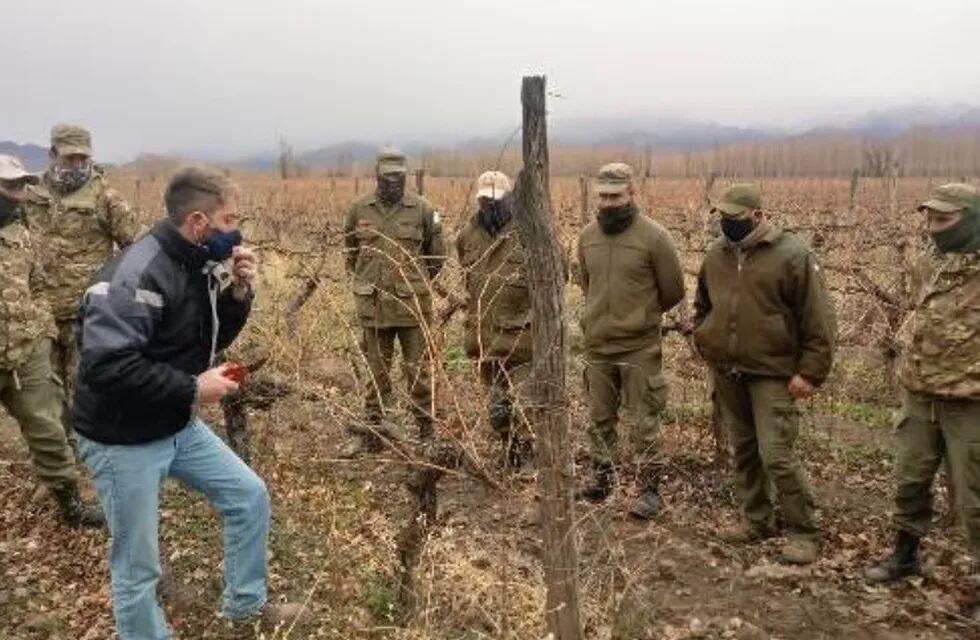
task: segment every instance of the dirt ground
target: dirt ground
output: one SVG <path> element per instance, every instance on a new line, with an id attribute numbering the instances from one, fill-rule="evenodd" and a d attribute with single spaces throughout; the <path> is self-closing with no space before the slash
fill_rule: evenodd
<path id="1" fill-rule="evenodd" d="M 463 475 L 449 475 L 440 485 L 439 516 L 418 568 L 422 609 L 406 629 L 395 627 L 395 537 L 412 511 L 404 483 L 409 469 L 388 454 L 352 462 L 335 459 L 345 431 L 330 404 L 310 400 L 286 403 L 253 417 L 257 469 L 269 484 L 275 502 L 270 582 L 275 595 L 308 603 L 307 618 L 294 629 L 233 628 L 216 614 L 220 589 L 220 524 L 204 502 L 175 485 L 165 487 L 161 536 L 177 588 L 166 598 L 169 617 L 179 638 L 543 638 L 539 532 L 533 479 L 490 471 L 503 484 L 501 493 Z M 671 457 L 664 513 L 654 523 L 640 524 L 623 515 L 633 489 L 628 478 L 609 502 L 600 506 L 578 505 L 583 613 L 589 638 L 851 638 L 928 639 L 977 637 L 977 630 L 956 614 L 963 598 L 960 535 L 941 520 L 927 550 L 932 576 L 889 588 L 869 587 L 859 577 L 866 562 L 880 554 L 886 545 L 889 486 L 889 434 L 861 424 L 823 416 L 811 421 L 802 442 L 826 529 L 821 559 L 812 568 L 790 568 L 774 563 L 779 539 L 742 549 L 719 542 L 716 531 L 736 521 L 737 513 L 726 477 L 713 463 L 705 424 L 669 422 L 664 432 Z M 57 523 L 52 502 L 35 484 L 15 427 L 6 421 L 0 431 L 0 568 L 0 639 L 98 639 L 112 637 L 105 532 L 74 532 Z M 493 460 L 493 445 L 481 438 L 481 452 Z"/>

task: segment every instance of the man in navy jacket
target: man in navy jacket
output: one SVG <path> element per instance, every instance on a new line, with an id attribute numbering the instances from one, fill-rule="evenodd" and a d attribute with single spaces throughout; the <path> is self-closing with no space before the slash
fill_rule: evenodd
<path id="1" fill-rule="evenodd" d="M 270 512 L 268 492 L 262 480 L 227 447 L 196 414 L 200 406 L 217 403 L 238 387 L 226 374 L 225 366 L 214 367 L 215 354 L 229 345 L 241 331 L 250 312 L 257 261 L 254 252 L 241 246 L 237 209 L 237 187 L 224 176 L 207 169 L 189 167 L 176 173 L 164 194 L 168 217 L 101 269 L 84 295 L 80 312 L 80 362 L 73 413 L 82 456 L 95 475 L 95 483 L 112 532 L 111 569 L 113 603 L 118 635 L 123 640 L 172 638 L 155 594 L 159 576 L 158 521 L 159 491 L 164 478 L 172 476 L 206 495 L 223 517 L 225 547 L 223 613 L 236 621 L 261 613 L 274 618 L 291 613 L 266 604 L 266 555 Z"/>

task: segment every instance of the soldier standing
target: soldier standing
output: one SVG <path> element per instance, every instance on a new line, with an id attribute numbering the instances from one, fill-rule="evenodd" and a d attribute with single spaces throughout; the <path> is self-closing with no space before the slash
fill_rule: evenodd
<path id="1" fill-rule="evenodd" d="M 629 512 L 645 520 L 657 514 L 660 503 L 659 486 L 663 469 L 659 442 L 660 416 L 666 405 L 666 382 L 662 374 L 661 331 L 662 315 L 684 299 L 684 283 L 679 258 L 668 231 L 641 213 L 634 200 L 635 191 L 632 169 L 623 162 L 602 166 L 595 182 L 601 205 L 596 219 L 582 231 L 577 249 L 585 302 L 582 320 L 586 351 L 585 379 L 591 407 L 590 435 L 594 477 L 578 496 L 593 501 L 605 500 L 612 490 L 613 470 L 618 461 L 616 429 L 620 404 L 624 404 L 634 418 L 634 444 L 637 452 L 641 493 Z"/>
<path id="2" fill-rule="evenodd" d="M 47 303 L 38 296 L 43 280 L 43 273 L 36 259 L 29 231 L 20 219 L 18 206 L 25 199 L 27 183 L 36 182 L 36 177 L 27 173 L 18 159 L 0 154 L 0 346 L 0 400 L 6 410 L 18 423 L 30 451 L 35 470 L 42 483 L 49 487 L 56 499 L 63 521 L 72 526 L 101 526 L 104 522 L 103 514 L 96 506 L 87 504 L 80 499 L 74 455 L 67 442 L 61 419 L 64 403 L 63 390 L 52 376 L 50 354 L 55 328 Z"/>
<path id="3" fill-rule="evenodd" d="M 396 338 L 401 346 L 404 375 L 409 387 L 411 407 L 421 439 L 429 438 L 433 429 L 432 401 L 433 397 L 429 357 L 428 327 L 432 318 L 431 281 L 439 273 L 446 258 L 439 212 L 422 196 L 405 193 L 407 158 L 398 150 L 390 147 L 380 150 L 376 160 L 377 191 L 356 199 L 348 211 L 345 222 L 345 253 L 347 270 L 352 276 L 352 286 L 358 320 L 362 330 L 361 347 L 372 377 L 365 399 L 365 407 L 368 429 L 359 431 L 341 453 L 345 457 L 353 457 L 364 451 L 380 449 L 379 429 L 390 432 L 390 428 L 382 425 L 382 419 L 393 404 L 390 371 Z"/>
<path id="4" fill-rule="evenodd" d="M 921 538 L 929 531 L 932 515 L 932 482 L 944 456 L 948 458 L 951 479 L 973 560 L 980 568 L 980 191 L 967 184 L 949 184 L 936 188 L 931 197 L 917 208 L 927 216 L 928 229 L 936 246 L 912 312 L 899 332 L 900 354 L 897 375 L 904 390 L 895 467 L 897 487 L 894 516 L 895 548 L 890 557 L 866 572 L 872 582 L 888 582 L 919 572 L 918 550 Z"/>
<path id="5" fill-rule="evenodd" d="M 832 305 L 825 291 L 819 267 L 812 252 L 797 237 L 772 225 L 764 215 L 758 185 L 738 184 L 728 188 L 712 212 L 720 212 L 723 236 L 710 245 L 700 271 L 695 302 L 694 337 L 698 349 L 710 366 L 722 416 L 729 429 L 733 443 L 736 487 L 748 522 L 722 534 L 730 542 L 751 542 L 776 534 L 770 483 L 776 486 L 783 518 L 791 533 L 782 551 L 782 561 L 802 565 L 815 561 L 819 534 L 811 492 L 793 449 L 798 432 L 799 412 L 795 401 L 809 397 L 830 373 L 834 348 L 835 322 Z"/>
<path id="6" fill-rule="evenodd" d="M 139 226 L 128 204 L 108 184 L 102 170 L 93 163 L 91 137 L 87 130 L 76 125 L 59 124 L 52 128 L 48 167 L 41 182 L 30 190 L 25 206 L 28 224 L 39 230 L 39 249 L 47 280 L 43 294 L 51 306 L 58 331 L 52 352 L 52 363 L 55 373 L 65 384 L 67 407 L 71 406 L 74 389 L 74 377 L 78 363 L 76 321 L 79 303 L 91 277 L 114 253 L 114 247 L 123 248 L 134 241 Z M 76 448 L 74 431 L 71 426 L 71 409 L 64 411 L 64 426 L 72 447 Z"/>
<path id="7" fill-rule="evenodd" d="M 456 238 L 456 247 L 460 263 L 464 270 L 467 299 L 465 349 L 468 356 L 477 362 L 482 381 L 489 391 L 489 423 L 504 445 L 504 464 L 516 468 L 528 462 L 531 454 L 530 430 L 520 411 L 514 411 L 515 392 L 526 378 L 532 358 L 531 303 L 524 251 L 513 220 L 513 200 L 510 180 L 502 172 L 490 171 L 481 175 L 477 182 L 477 212 Z"/>

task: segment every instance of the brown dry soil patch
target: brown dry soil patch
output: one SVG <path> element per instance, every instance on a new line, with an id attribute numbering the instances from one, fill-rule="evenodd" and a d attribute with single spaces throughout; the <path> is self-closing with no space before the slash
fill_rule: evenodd
<path id="1" fill-rule="evenodd" d="M 440 515 L 418 569 L 422 609 L 407 629 L 398 628 L 394 580 L 396 534 L 412 510 L 404 484 L 409 469 L 391 454 L 348 463 L 335 458 L 344 435 L 336 404 L 291 399 L 254 418 L 257 469 L 269 484 L 274 502 L 270 583 L 275 596 L 308 603 L 307 620 L 293 629 L 233 627 L 216 615 L 220 592 L 220 524 L 204 501 L 169 483 L 164 490 L 161 535 L 176 587 L 167 598 L 168 615 L 180 638 L 543 638 L 540 544 L 533 479 L 496 474 L 504 489 L 501 494 L 466 476 L 450 475 L 440 484 Z M 940 517 L 928 547 L 931 576 L 889 588 L 869 587 L 860 579 L 862 568 L 886 548 L 891 439 L 878 428 L 823 416 L 809 424 L 801 443 L 827 530 L 820 560 L 810 568 L 788 568 L 775 563 L 779 539 L 743 549 L 719 542 L 716 530 L 736 522 L 737 512 L 725 474 L 712 464 L 706 426 L 677 421 L 667 423 L 664 433 L 671 461 L 662 517 L 645 525 L 623 516 L 633 489 L 626 481 L 606 504 L 578 509 L 583 617 L 588 638 L 883 638 L 897 640 L 980 637 L 958 613 L 966 597 L 960 535 Z M 51 500 L 36 488 L 15 427 L 5 421 L 0 427 L 0 633 L 3 640 L 112 638 L 105 532 L 74 532 L 57 524 Z M 492 460 L 495 448 L 481 434 L 474 439 L 479 452 Z M 941 491 L 937 511 L 946 509 Z"/>

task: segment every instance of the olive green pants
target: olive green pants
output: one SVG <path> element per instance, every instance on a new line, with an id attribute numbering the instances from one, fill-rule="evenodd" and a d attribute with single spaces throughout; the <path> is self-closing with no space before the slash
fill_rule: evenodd
<path id="1" fill-rule="evenodd" d="M 894 522 L 897 529 L 922 537 L 929 531 L 932 518 L 932 485 L 939 466 L 946 457 L 959 512 L 966 530 L 968 543 L 971 553 L 980 560 L 980 400 L 941 400 L 910 392 L 905 392 L 901 417 L 897 430 L 897 449 L 895 465 L 896 487 Z"/>
<path id="2" fill-rule="evenodd" d="M 77 481 L 74 456 L 67 442 L 61 420 L 64 402 L 62 389 L 51 369 L 51 341 L 46 338 L 38 341 L 28 361 L 16 370 L 0 370 L 0 400 L 6 410 L 18 423 L 31 455 L 33 465 L 40 480 L 48 486 L 57 486 Z"/>
<path id="3" fill-rule="evenodd" d="M 775 488 L 784 522 L 792 533 L 809 535 L 818 533 L 814 501 L 804 472 L 798 461 L 794 448 L 799 429 L 800 412 L 787 387 L 788 379 L 735 375 L 714 371 L 713 380 L 723 420 L 729 431 L 733 454 L 736 491 L 747 519 L 755 527 L 767 527 L 775 524 L 771 486 Z"/>
<path id="4" fill-rule="evenodd" d="M 75 378 L 79 361 L 76 326 L 74 319 L 57 321 L 58 336 L 52 344 L 51 355 L 51 364 L 53 372 L 63 386 L 64 406 L 62 413 L 62 421 L 67 440 L 73 451 L 77 451 L 77 439 L 72 420 L 72 408 L 74 396 Z"/>
<path id="5" fill-rule="evenodd" d="M 521 400 L 526 396 L 527 378 L 531 370 L 530 363 L 516 363 L 506 360 L 491 359 L 481 361 L 479 366 L 481 378 L 488 391 L 488 415 L 491 428 L 503 438 L 513 435 L 525 439 L 529 437 L 530 431 L 524 415 L 525 405 Z"/>
<path id="6" fill-rule="evenodd" d="M 617 429 L 620 405 L 624 406 L 632 421 L 631 438 L 635 461 L 642 474 L 658 472 L 662 466 L 660 438 L 661 415 L 666 406 L 667 395 L 666 382 L 662 374 L 662 358 L 660 344 L 637 351 L 613 356 L 587 352 L 584 375 L 586 389 L 590 402 L 591 424 L 588 432 L 591 444 L 590 454 L 594 463 L 604 465 L 618 465 L 620 460 Z"/>
<path id="7" fill-rule="evenodd" d="M 433 398 L 430 367 L 429 351 L 425 335 L 421 326 L 407 327 L 363 328 L 361 347 L 371 374 L 365 399 L 366 416 L 369 421 L 378 422 L 394 405 L 390 374 L 394 353 L 394 345 L 397 338 L 401 348 L 403 364 L 403 373 L 408 386 L 412 413 L 420 425 L 432 422 L 432 402 Z"/>

